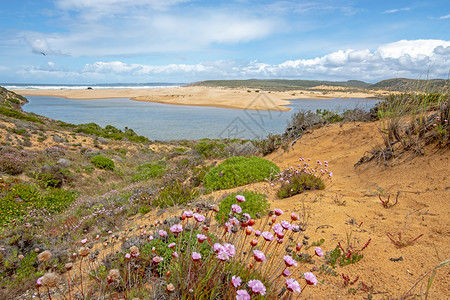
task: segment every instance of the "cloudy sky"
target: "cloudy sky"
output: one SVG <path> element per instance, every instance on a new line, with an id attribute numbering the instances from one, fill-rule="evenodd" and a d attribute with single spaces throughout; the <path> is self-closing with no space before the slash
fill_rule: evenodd
<path id="1" fill-rule="evenodd" d="M 35 83 L 188 82 L 209 79 L 233 79 L 268 78 L 343 80 L 355 79 L 372 82 L 395 77 L 404 77 L 416 79 L 435 78 L 448 78 L 450 69 L 450 4 L 448 0 L 369 1 L 365 0 L 315 0 L 298 1 L 232 0 L 13 0 L 1 2 L 0 11 L 0 83 Z"/>

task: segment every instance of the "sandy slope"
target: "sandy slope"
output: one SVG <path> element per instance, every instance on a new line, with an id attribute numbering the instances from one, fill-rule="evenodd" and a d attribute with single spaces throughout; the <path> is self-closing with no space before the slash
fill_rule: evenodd
<path id="1" fill-rule="evenodd" d="M 381 93 L 352 93 L 339 90 L 330 90 L 329 92 L 309 91 L 264 92 L 256 92 L 251 90 L 243 89 L 214 88 L 208 87 L 170 87 L 172 88 L 152 89 L 104 89 L 82 90 L 71 89 L 61 90 L 14 90 L 14 92 L 26 96 L 31 95 L 52 96 L 76 99 L 132 98 L 132 100 L 162 103 L 168 104 L 202 106 L 222 107 L 240 109 L 271 110 L 291 110 L 285 106 L 290 104 L 289 99 L 297 99 L 301 98 L 318 99 L 334 98 L 339 97 L 343 98 L 350 97 L 357 98 L 380 97 Z"/>
<path id="2" fill-rule="evenodd" d="M 300 157 L 329 162 L 329 168 L 334 174 L 332 183 L 323 191 L 310 192 L 283 200 L 273 200 L 273 207 L 280 207 L 288 212 L 301 211 L 303 201 L 311 215 L 310 225 L 306 233 L 314 241 L 325 238 L 324 250 L 332 250 L 339 240 L 344 246 L 347 242 L 347 235 L 351 234 L 351 240 L 359 249 L 371 237 L 372 241 L 364 253 L 364 258 L 356 264 L 338 268 L 338 273 L 344 273 L 352 278 L 359 276 L 361 282 L 373 287 L 374 299 L 399 298 L 405 293 L 427 272 L 443 260 L 450 258 L 450 207 L 447 203 L 450 199 L 450 150 L 443 151 L 433 147 L 427 148 L 425 156 L 412 158 L 410 156 L 395 160 L 387 166 L 378 165 L 374 163 L 354 167 L 354 163 L 368 150 L 381 141 L 375 123 L 358 124 L 348 123 L 342 126 L 335 125 L 317 130 L 312 134 L 304 136 L 290 151 L 283 153 L 275 153 L 268 157 L 282 167 L 296 165 Z M 318 289 L 308 289 L 315 299 L 334 299 L 351 297 L 348 293 L 348 287 L 344 288 L 342 277 L 325 276 L 325 281 L 330 285 L 323 285 Z M 448 284 L 450 267 L 448 266 L 439 270 L 432 288 L 431 299 L 448 299 L 450 295 L 450 288 Z M 412 245 L 398 250 L 385 234 L 389 233 L 401 233 L 405 241 L 422 234 L 424 235 Z M 398 191 L 401 191 L 398 204 L 390 209 L 383 208 L 378 198 L 378 193 L 384 193 L 383 199 L 390 194 L 393 199 Z M 341 195 L 346 202 L 346 206 L 339 206 L 330 198 L 336 194 Z M 389 260 L 402 256 L 404 260 L 396 262 Z M 355 298 L 361 299 L 362 292 L 358 292 Z M 326 225 L 316 231 L 317 227 Z"/>

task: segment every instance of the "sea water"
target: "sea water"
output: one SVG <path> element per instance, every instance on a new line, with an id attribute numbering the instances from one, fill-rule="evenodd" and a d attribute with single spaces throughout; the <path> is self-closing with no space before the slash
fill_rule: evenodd
<path id="1" fill-rule="evenodd" d="M 368 110 L 381 100 L 351 98 L 347 99 L 305 99 L 291 100 L 290 111 L 259 111 L 251 110 L 163 104 L 157 103 L 133 101 L 126 98 L 78 100 L 44 96 L 26 96 L 29 102 L 23 106 L 24 111 L 31 112 L 68 123 L 78 124 L 94 122 L 101 126 L 112 125 L 120 129 L 131 128 L 138 134 L 145 136 L 152 140 L 170 140 L 211 138 L 210 139 L 223 138 L 258 139 L 266 137 L 270 133 L 283 133 L 292 114 L 302 110 L 309 110 L 326 109 L 339 112 L 357 107 Z"/>

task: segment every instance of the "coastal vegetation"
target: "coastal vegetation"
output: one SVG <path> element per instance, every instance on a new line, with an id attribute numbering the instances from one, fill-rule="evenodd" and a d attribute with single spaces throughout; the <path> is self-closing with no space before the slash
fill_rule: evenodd
<path id="1" fill-rule="evenodd" d="M 424 165 L 443 166 L 448 162 L 449 138 L 449 94 L 412 93 L 392 95 L 370 112 L 357 109 L 340 114 L 329 110 L 303 111 L 293 115 L 284 133 L 271 135 L 260 141 L 234 140 L 213 140 L 158 142 L 137 136 L 131 128 L 122 130 L 109 125 L 103 128 L 94 123 L 75 125 L 52 120 L 22 111 L 21 106 L 26 99 L 2 89 L 0 112 L 0 298 L 71 299 L 226 299 L 331 298 L 371 299 L 375 295 L 402 298 L 442 296 L 447 292 L 445 270 L 449 266 L 446 236 L 445 206 L 434 203 L 448 195 L 447 171 L 427 171 Z M 429 186 L 419 188 L 417 183 L 429 177 Z M 401 169 L 397 173 L 394 164 L 404 162 Z M 419 176 L 413 175 L 412 168 L 420 168 Z M 392 274 L 385 274 L 388 267 L 392 269 Z M 390 280 L 380 279 L 384 273 Z"/>

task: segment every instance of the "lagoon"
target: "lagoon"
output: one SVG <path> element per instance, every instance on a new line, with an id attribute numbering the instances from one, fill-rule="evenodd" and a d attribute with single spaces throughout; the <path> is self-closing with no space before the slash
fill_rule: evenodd
<path id="1" fill-rule="evenodd" d="M 120 129 L 131 128 L 138 134 L 145 136 L 152 140 L 184 140 L 207 138 L 215 139 L 226 138 L 255 139 L 263 138 L 272 132 L 283 133 L 288 122 L 293 114 L 301 110 L 309 110 L 324 109 L 342 111 L 357 107 L 368 110 L 381 100 L 352 98 L 346 99 L 337 98 L 331 99 L 305 99 L 291 100 L 290 111 L 260 111 L 194 106 L 174 105 L 146 102 L 133 101 L 126 98 L 81 100 L 42 96 L 27 96 L 29 102 L 23 106 L 24 111 L 34 113 L 65 122 L 76 124 L 95 122 L 101 126 L 112 125 Z"/>

